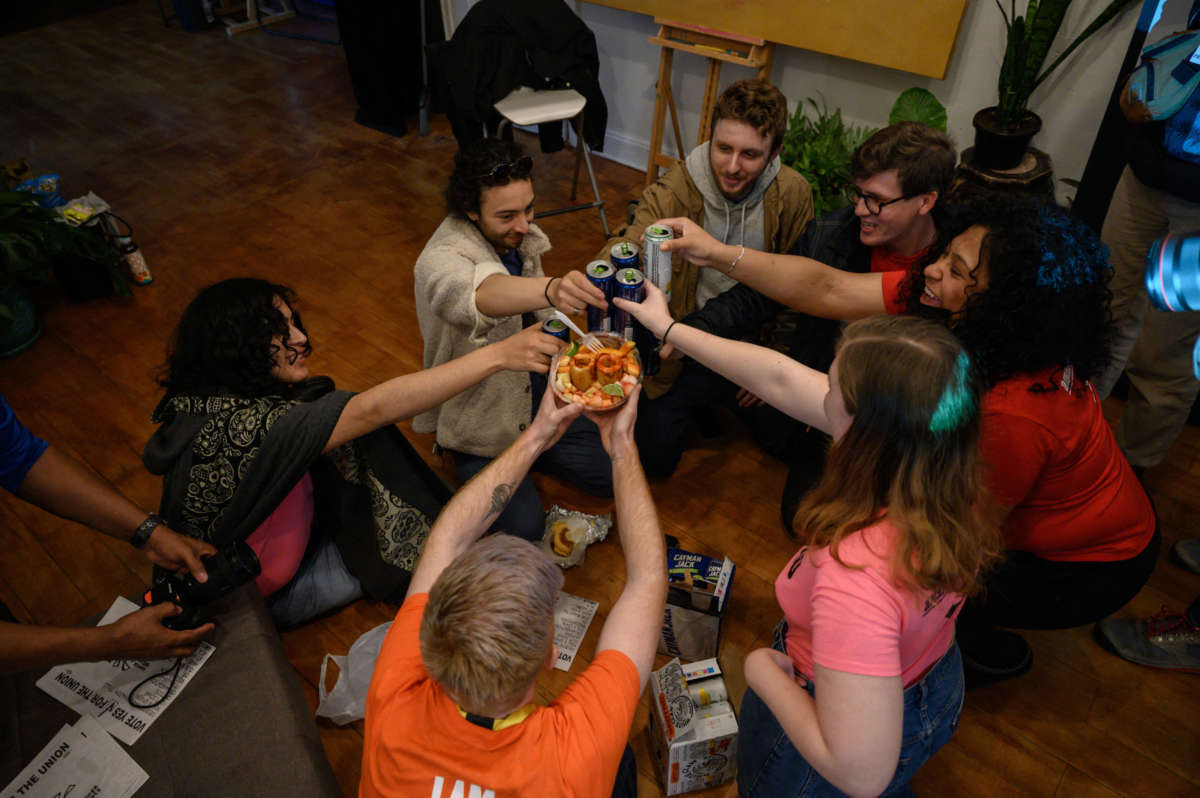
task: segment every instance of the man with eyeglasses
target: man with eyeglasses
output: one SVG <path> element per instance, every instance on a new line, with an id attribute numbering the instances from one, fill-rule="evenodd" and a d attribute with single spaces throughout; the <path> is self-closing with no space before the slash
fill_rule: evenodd
<path id="1" fill-rule="evenodd" d="M 686 216 L 723 242 L 776 253 L 789 251 L 813 215 L 812 191 L 807 181 L 779 159 L 788 120 L 786 99 L 776 86 L 762 79 L 746 79 L 731 84 L 719 97 L 713 111 L 710 137 L 643 192 L 630 223 L 608 240 L 597 258 L 608 259 L 612 247 L 625 241 L 641 248 L 644 229 L 658 218 Z M 648 475 L 662 477 L 673 473 L 684 451 L 690 420 L 701 418 L 710 405 L 742 406 L 741 414 L 762 441 L 769 440 L 786 417 L 737 386 L 694 361 L 668 361 L 644 383 L 645 396 L 639 416 L 638 443 Z M 711 269 L 701 269 L 681 259 L 675 259 L 670 304 L 675 318 L 685 316 L 736 285 L 735 280 Z M 757 329 L 745 336 L 759 342 Z"/>
<path id="2" fill-rule="evenodd" d="M 418 257 L 414 271 L 417 316 L 424 341 L 424 366 L 428 369 L 510 336 L 523 335 L 528 343 L 528 373 L 501 370 L 442 404 L 413 418 L 414 431 L 437 434 L 437 446 L 453 455 L 459 477 L 466 483 L 526 430 L 545 387 L 551 358 L 559 351 L 562 341 L 535 328 L 555 309 L 575 315 L 589 305 L 607 307 L 604 295 L 578 270 L 556 278 L 544 275 L 540 258 L 551 247 L 547 236 L 533 221 L 532 161 L 516 143 L 487 139 L 458 151 L 446 191 L 447 215 Z M 611 469 L 594 424 L 578 418 L 554 447 L 543 454 L 536 466 L 596 495 L 612 496 Z M 513 490 L 493 527 L 534 541 L 542 538 L 544 515 L 539 494 L 528 475 Z"/>
<path id="3" fill-rule="evenodd" d="M 920 123 L 904 122 L 882 128 L 858 147 L 851 157 L 852 184 L 846 187 L 847 207 L 826 213 L 810 222 L 788 254 L 809 257 L 842 270 L 857 272 L 907 272 L 936 242 L 941 199 L 951 186 L 958 156 L 948 135 Z M 723 337 L 742 338 L 776 317 L 785 320 L 774 332 L 781 341 L 775 346 L 811 368 L 828 372 L 841 322 L 811 317 L 791 310 L 780 315 L 782 306 L 745 285 L 738 285 L 680 321 Z M 827 437 L 817 430 L 803 427 L 778 431 L 778 439 L 786 442 L 789 473 L 781 505 L 781 519 L 788 532 L 800 496 L 813 484 L 823 468 Z M 736 279 L 736 261 L 726 272 Z"/>

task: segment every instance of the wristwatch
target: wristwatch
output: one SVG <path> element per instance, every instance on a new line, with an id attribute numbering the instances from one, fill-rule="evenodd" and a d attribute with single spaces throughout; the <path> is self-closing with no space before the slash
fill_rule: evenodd
<path id="1" fill-rule="evenodd" d="M 130 544 L 136 548 L 140 549 L 145 546 L 154 529 L 160 525 L 166 524 L 164 519 L 154 513 L 150 513 L 144 521 L 138 526 L 130 540 Z"/>

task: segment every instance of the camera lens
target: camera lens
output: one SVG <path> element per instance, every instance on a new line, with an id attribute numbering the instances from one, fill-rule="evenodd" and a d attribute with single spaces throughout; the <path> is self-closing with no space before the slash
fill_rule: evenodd
<path id="1" fill-rule="evenodd" d="M 1168 235 L 1154 242 L 1147 255 L 1145 280 L 1146 288 L 1152 304 L 1157 310 L 1174 312 L 1200 310 L 1200 230 L 1180 235 Z"/>

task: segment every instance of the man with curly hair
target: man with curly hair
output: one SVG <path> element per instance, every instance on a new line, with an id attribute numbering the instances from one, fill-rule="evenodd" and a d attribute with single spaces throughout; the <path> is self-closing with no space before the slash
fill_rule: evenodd
<path id="1" fill-rule="evenodd" d="M 760 78 L 737 81 L 723 91 L 714 107 L 709 140 L 699 145 L 643 192 L 630 223 L 608 240 L 596 258 L 608 260 L 613 247 L 625 242 L 641 248 L 645 228 L 661 217 L 686 216 L 723 241 L 771 252 L 788 252 L 813 214 L 812 192 L 807 181 L 779 158 L 788 121 L 786 97 L 775 86 Z M 675 469 L 684 450 L 690 421 L 711 404 L 760 408 L 762 403 L 725 379 L 691 361 L 664 361 L 658 374 L 647 378 L 638 432 L 639 445 L 650 476 L 669 476 Z M 736 281 L 716 271 L 699 269 L 684 261 L 676 261 L 672 276 L 671 307 L 677 318 L 689 314 L 736 285 Z M 746 417 L 754 429 L 770 429 L 772 434 L 784 417 L 772 408 L 752 409 Z M 745 336 L 759 341 L 759 330 L 753 329 Z"/>
<path id="2" fill-rule="evenodd" d="M 945 133 L 919 123 L 903 122 L 879 130 L 856 149 L 851 160 L 853 183 L 845 188 L 849 206 L 829 212 L 807 223 L 787 254 L 811 258 L 841 270 L 860 273 L 905 272 L 913 268 L 934 243 L 944 205 L 941 201 L 951 186 L 957 158 L 953 143 Z M 789 310 L 743 282 L 691 314 L 674 313 L 691 325 L 724 337 L 745 339 L 776 318 L 773 347 L 815 370 L 828 371 L 833 359 L 834 345 L 841 326 L 839 322 Z M 820 474 L 829 437 L 817 430 L 789 420 L 786 427 L 775 428 L 774 435 L 783 447 L 780 455 L 789 462 L 789 473 L 781 505 L 781 520 L 788 531 L 799 499 Z M 718 269 L 731 281 L 738 277 L 738 266 L 731 260 Z M 741 250 L 733 248 L 735 259 Z"/>
<path id="3" fill-rule="evenodd" d="M 551 391 L 544 392 L 538 414 L 519 438 L 456 494 L 436 521 L 409 587 L 408 596 L 392 624 L 377 659 L 366 702 L 361 798 L 396 796 L 575 796 L 597 798 L 636 795 L 636 767 L 627 740 L 639 698 L 653 664 L 667 592 L 664 541 L 633 438 L 639 388 L 619 411 L 591 415 L 610 458 L 619 536 L 625 562 L 625 583 L 600 632 L 594 659 L 565 690 L 545 706 L 534 704 L 537 673 L 555 664 L 554 608 L 563 580 L 562 570 L 534 545 L 505 534 L 479 540 L 538 457 L 553 445 L 582 411 L 581 404 L 558 406 Z"/>
<path id="4" fill-rule="evenodd" d="M 608 307 L 603 294 L 579 270 L 548 278 L 542 269 L 542 256 L 551 248 L 547 235 L 533 222 L 534 194 L 531 181 L 532 161 L 516 143 L 487 139 L 457 152 L 446 190 L 447 215 L 421 252 L 414 269 L 417 316 L 424 342 L 424 365 L 428 369 L 509 337 L 547 317 L 555 309 L 574 316 L 589 305 Z M 557 339 L 546 335 L 543 358 L 527 373 L 505 372 L 489 376 L 479 384 L 417 416 L 412 424 L 417 432 L 436 433 L 438 446 L 452 453 L 459 476 L 465 483 L 528 428 L 553 355 L 560 349 Z M 612 495 L 607 461 L 593 426 L 582 419 L 544 457 L 537 466 L 599 496 Z M 540 497 L 531 479 L 524 479 L 494 527 L 533 540 L 542 536 L 544 516 Z"/>
<path id="5" fill-rule="evenodd" d="M 970 686 L 1023 674 L 1032 665 L 1032 650 L 1022 636 L 1001 628 L 1067 628 L 1097 621 L 1121 607 L 1144 585 L 1152 572 L 1160 541 L 1154 508 L 1116 443 L 1091 382 L 1108 361 L 1108 252 L 1092 232 L 1057 207 L 1026 198 L 998 195 L 949 218 L 940 233 L 940 256 L 925 266 L 883 273 L 851 274 L 807 258 L 747 252 L 735 273 L 741 281 L 785 305 L 820 317 L 849 320 L 880 313 L 920 313 L 944 319 L 969 352 L 986 393 L 983 400 L 982 452 L 990 487 L 1004 518 L 1005 562 L 989 576 L 982 599 L 970 601 L 959 618 L 959 641 Z M 700 265 L 721 268 L 738 250 L 716 241 L 687 220 L 665 220 L 683 234 L 665 245 Z"/>

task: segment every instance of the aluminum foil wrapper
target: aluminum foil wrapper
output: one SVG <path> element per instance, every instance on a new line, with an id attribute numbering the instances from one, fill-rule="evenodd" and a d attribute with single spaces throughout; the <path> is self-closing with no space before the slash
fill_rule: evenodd
<path id="1" fill-rule="evenodd" d="M 541 546 L 553 562 L 565 569 L 579 564 L 583 561 L 587 547 L 593 543 L 604 540 L 612 526 L 613 520 L 611 513 L 600 515 L 586 513 L 553 505 L 546 515 L 544 533 Z M 568 537 L 574 544 L 570 554 L 563 556 L 555 552 L 553 543 L 555 527 L 560 523 L 566 524 Z"/>

